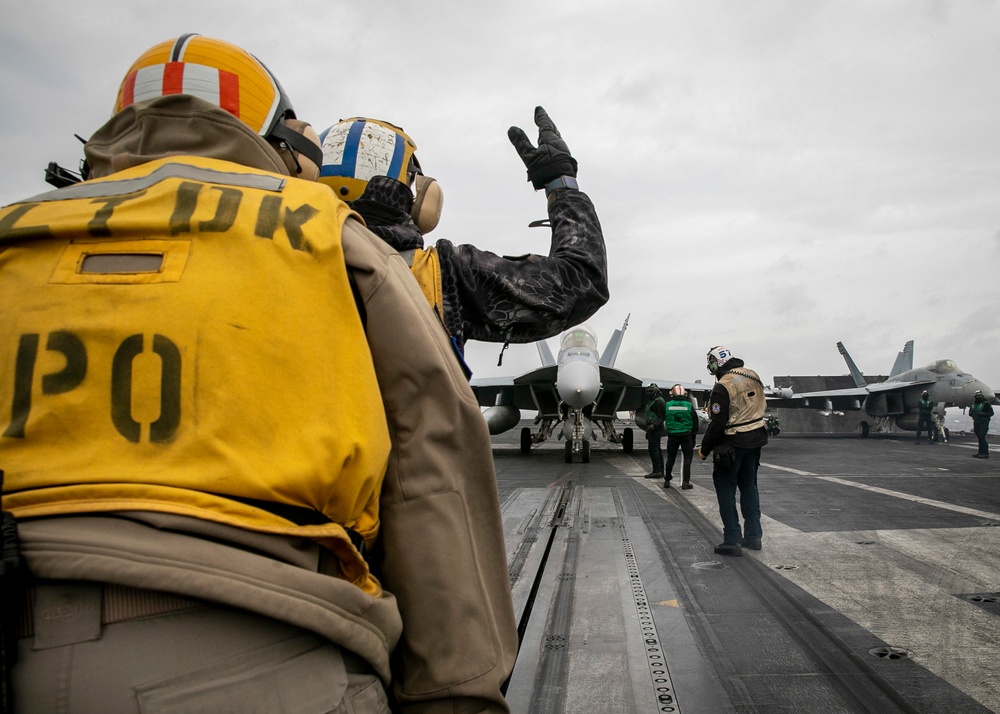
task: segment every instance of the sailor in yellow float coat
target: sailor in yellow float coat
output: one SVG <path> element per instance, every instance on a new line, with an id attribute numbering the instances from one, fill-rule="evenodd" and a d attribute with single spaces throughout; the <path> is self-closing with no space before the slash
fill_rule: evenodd
<path id="1" fill-rule="evenodd" d="M 195 157 L 174 160 L 171 156 L 4 208 L 0 223 L 10 224 L 0 261 L 5 291 L 19 311 L 0 327 L 1 344 L 18 346 L 12 370 L 15 412 L 3 452 L 11 492 L 4 505 L 19 518 L 126 510 L 178 513 L 256 531 L 310 537 L 336 553 L 347 578 L 372 595 L 380 589 L 345 529 L 358 533 L 371 547 L 377 534 L 379 493 L 389 450 L 389 439 L 371 358 L 347 276 L 340 241 L 341 229 L 351 212 L 345 204 L 330 204 L 321 185 L 249 172 L 233 163 Z M 158 261 L 159 269 L 115 268 L 112 261 L 128 257 Z M 290 526 L 282 508 L 305 510 L 314 524 Z M 36 376 L 61 384 L 29 400 Z"/>
<path id="2" fill-rule="evenodd" d="M 500 687 L 512 668 L 517 642 L 488 434 L 464 377 L 400 256 L 368 232 L 324 186 L 288 177 L 289 160 L 263 136 L 218 106 L 185 93 L 135 103 L 120 110 L 85 146 L 93 179 L 0 209 L 0 298 L 6 307 L 0 342 L 0 404 L 11 418 L 0 437 L 0 463 L 5 471 L 3 508 L 17 516 L 25 564 L 34 578 L 34 627 L 22 632 L 13 688 L 25 710 L 48 711 L 57 701 L 112 712 L 154 707 L 244 711 L 265 701 L 285 711 L 330 711 L 339 706 L 384 712 L 386 696 L 364 678 L 380 678 L 400 711 L 507 711 Z M 53 633 L 39 611 L 54 598 L 65 598 L 97 616 L 93 627 Z M 100 675 L 97 681 L 79 683 L 85 661 Z M 82 647 L 76 658 L 56 653 Z"/>

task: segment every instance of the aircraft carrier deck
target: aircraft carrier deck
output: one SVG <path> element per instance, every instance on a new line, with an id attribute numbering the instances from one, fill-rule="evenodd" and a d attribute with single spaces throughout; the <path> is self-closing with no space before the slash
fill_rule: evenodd
<path id="1" fill-rule="evenodd" d="M 602 441 L 593 443 L 590 463 L 565 464 L 561 440 L 543 444 L 522 456 L 515 429 L 493 440 L 513 596 L 523 638 L 507 694 L 513 712 L 672 712 L 706 714 L 729 712 L 927 712 L 955 714 L 1000 710 L 1000 448 L 991 460 L 974 459 L 975 441 L 959 435 L 950 444 L 914 445 L 913 434 L 868 438 L 774 436 L 764 450 L 759 475 L 764 536 L 762 550 L 734 558 L 713 554 L 722 537 L 709 463 L 694 459 L 691 490 L 663 489 L 660 480 L 643 479 L 650 465 L 640 430 L 632 455 Z M 680 458 L 672 482 L 680 484 Z"/>

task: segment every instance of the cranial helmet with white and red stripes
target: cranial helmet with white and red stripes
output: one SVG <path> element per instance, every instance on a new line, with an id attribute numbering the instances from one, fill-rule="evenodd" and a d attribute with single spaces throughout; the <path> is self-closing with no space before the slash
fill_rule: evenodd
<path id="1" fill-rule="evenodd" d="M 120 86 L 114 108 L 115 113 L 133 104 L 172 94 L 192 95 L 220 107 L 239 119 L 262 137 L 277 142 L 283 142 L 312 160 L 318 165 L 322 163 L 322 153 L 314 142 L 284 124 L 284 120 L 297 118 L 292 105 L 276 77 L 254 56 L 237 46 L 227 42 L 194 34 L 187 34 L 151 47 L 132 64 Z"/>

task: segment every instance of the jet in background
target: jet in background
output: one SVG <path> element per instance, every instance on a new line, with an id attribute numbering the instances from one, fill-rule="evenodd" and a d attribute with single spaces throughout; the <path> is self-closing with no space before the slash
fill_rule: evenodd
<path id="1" fill-rule="evenodd" d="M 917 406 L 922 392 L 926 390 L 938 413 L 943 416 L 947 407 L 967 408 L 973 404 L 975 391 L 980 390 L 988 402 L 996 402 L 995 392 L 979 379 L 962 371 L 954 361 L 947 359 L 938 360 L 923 368 L 913 368 L 913 341 L 909 340 L 898 354 L 888 378 L 884 382 L 868 383 L 841 342 L 837 342 L 838 349 L 843 356 L 856 386 L 852 388 L 793 394 L 791 398 L 772 402 L 772 406 L 807 408 L 817 408 L 824 414 L 842 414 L 846 410 L 862 411 L 865 416 L 860 422 L 861 437 L 867 437 L 870 430 L 887 431 L 893 422 L 901 430 L 915 431 L 918 419 Z"/>
<path id="2" fill-rule="evenodd" d="M 565 439 L 565 462 L 571 463 L 575 454 L 579 454 L 584 463 L 589 462 L 591 442 L 599 432 L 610 443 L 621 444 L 625 453 L 633 451 L 633 430 L 626 426 L 620 433 L 615 426 L 619 412 L 636 412 L 636 426 L 644 427 L 643 411 L 646 398 L 644 390 L 654 380 L 643 380 L 614 368 L 623 335 L 628 325 L 628 316 L 621 329 L 616 329 L 603 352 L 599 355 L 596 333 L 587 325 L 576 326 L 561 337 L 559 354 L 554 360 L 546 342 L 536 342 L 542 367 L 516 377 L 472 379 L 471 386 L 480 405 L 486 408 L 483 413 L 492 436 L 515 428 L 521 418 L 521 410 L 536 411 L 537 432 L 533 434 L 529 427 L 523 427 L 520 436 L 521 453 L 529 453 L 532 445 L 546 441 L 559 427 L 558 438 Z M 665 395 L 673 384 L 683 384 L 694 400 L 709 393 L 712 385 L 664 380 L 656 381 Z"/>

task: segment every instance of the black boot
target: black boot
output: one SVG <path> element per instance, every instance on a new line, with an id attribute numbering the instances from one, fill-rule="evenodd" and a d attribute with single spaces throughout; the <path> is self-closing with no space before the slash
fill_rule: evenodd
<path id="1" fill-rule="evenodd" d="M 723 543 L 715 547 L 714 551 L 716 554 L 728 556 L 733 556 L 737 557 L 742 556 L 742 550 L 740 545 L 735 543 Z"/>

